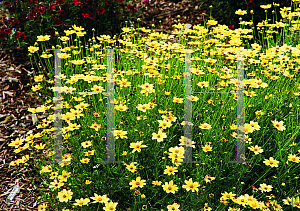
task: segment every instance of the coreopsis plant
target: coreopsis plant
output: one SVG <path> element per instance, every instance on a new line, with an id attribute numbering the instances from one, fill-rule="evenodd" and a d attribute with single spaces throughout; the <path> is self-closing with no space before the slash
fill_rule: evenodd
<path id="1" fill-rule="evenodd" d="M 47 71 L 49 79 L 34 72 L 32 90 L 46 96 L 44 104 L 27 109 L 39 118 L 38 127 L 42 132 L 17 138 L 9 144 L 20 157 L 9 164 L 23 169 L 23 165 L 34 168 L 43 181 L 42 196 L 39 200 L 38 210 L 103 210 L 107 211 L 124 210 L 293 210 L 300 208 L 299 194 L 300 130 L 298 118 L 300 101 L 299 58 L 300 45 L 297 41 L 297 14 L 284 9 L 281 15 L 292 18 L 289 24 L 284 24 L 282 31 L 283 41 L 282 45 L 268 35 L 268 27 L 280 27 L 281 23 L 260 23 L 263 38 L 267 42 L 262 46 L 257 42 L 250 44 L 248 40 L 254 38 L 252 30 L 245 28 L 230 29 L 212 19 L 187 31 L 182 23 L 176 24 L 173 35 L 159 34 L 146 28 L 138 29 L 124 27 L 119 41 L 123 48 L 108 36 L 93 36 L 84 43 L 85 29 L 76 25 L 57 36 L 39 35 L 35 45 L 27 47 L 32 59 L 37 55 Z M 54 84 L 53 57 L 61 58 L 61 74 L 55 75 L 62 83 Z M 56 44 L 52 49 L 61 49 L 59 54 L 44 50 L 51 48 L 48 44 L 49 39 L 54 39 Z M 61 131 L 61 155 L 56 151 L 55 141 Z M 46 95 L 47 92 L 61 91 L 60 104 L 57 96 Z M 142 31 L 149 36 L 135 38 L 135 30 Z M 194 49 L 188 62 L 186 48 Z M 236 10 L 238 16 L 244 14 L 244 10 Z M 108 49 L 120 49 L 112 55 Z M 57 133 L 57 125 L 60 115 L 61 125 Z M 244 112 L 242 125 L 239 111 Z M 242 49 L 243 56 L 237 54 Z M 236 77 L 242 73 L 244 78 Z M 114 91 L 108 88 L 113 85 Z"/>

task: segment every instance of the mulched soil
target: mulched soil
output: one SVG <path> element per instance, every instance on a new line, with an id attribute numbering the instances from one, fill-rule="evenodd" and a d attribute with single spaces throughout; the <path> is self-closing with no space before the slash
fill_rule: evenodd
<path id="1" fill-rule="evenodd" d="M 40 184 L 39 178 L 34 175 L 38 174 L 23 164 L 19 166 L 9 166 L 10 162 L 22 157 L 22 155 L 14 153 L 14 148 L 8 146 L 9 143 L 17 138 L 24 138 L 31 133 L 35 134 L 42 131 L 42 129 L 37 129 L 33 123 L 31 113 L 27 111 L 27 109 L 41 104 L 38 100 L 38 96 L 30 91 L 31 87 L 26 84 L 30 83 L 28 73 L 31 68 L 28 56 L 26 57 L 27 51 L 17 50 L 14 52 L 10 52 L 10 50 L 3 50 L 0 55 L 0 88 L 1 92 L 0 99 L 1 103 L 0 110 L 0 178 L 1 181 L 0 186 L 0 210 L 37 210 L 37 199 L 34 199 L 34 195 L 40 196 L 34 184 Z M 6 200 L 13 187 L 18 184 L 20 189 L 10 205 L 6 205 Z M 8 115 L 13 117 L 8 122 L 4 121 Z M 28 178 L 32 177 L 34 182 L 30 182 Z"/>
<path id="2" fill-rule="evenodd" d="M 36 211 L 40 200 L 36 197 L 41 196 L 38 190 L 42 181 L 39 176 L 39 173 L 23 164 L 16 166 L 9 166 L 9 163 L 22 157 L 21 153 L 16 154 L 13 148 L 7 145 L 17 138 L 25 138 L 31 133 L 35 134 L 43 130 L 36 127 L 37 123 L 33 122 L 32 113 L 28 111 L 28 108 L 35 108 L 42 104 L 36 93 L 31 91 L 31 87 L 27 85 L 33 78 L 30 62 L 27 49 L 19 49 L 15 50 L 3 49 L 0 53 L 0 102 L 0 175 L 0 211 L 8 210 L 17 211 L 17 210 Z M 191 7 L 189 1 L 183 1 L 176 3 L 169 1 L 152 0 L 149 7 L 139 16 L 141 18 L 140 27 L 151 28 L 151 24 L 155 24 L 155 31 L 161 32 L 159 21 L 160 19 L 163 26 L 163 32 L 171 34 L 173 24 L 178 24 L 177 14 L 181 16 L 181 23 L 189 23 L 193 25 L 201 23 L 203 18 L 202 13 L 208 13 L 197 7 Z M 15 185 L 19 185 L 20 189 L 14 198 L 12 203 L 6 205 L 6 200 L 9 194 Z M 8 121 L 4 121 L 8 115 L 13 117 Z M 208 19 L 208 15 L 204 15 L 205 19 Z M 137 28 L 136 22 L 134 27 Z M 33 162 L 32 159 L 28 162 Z"/>

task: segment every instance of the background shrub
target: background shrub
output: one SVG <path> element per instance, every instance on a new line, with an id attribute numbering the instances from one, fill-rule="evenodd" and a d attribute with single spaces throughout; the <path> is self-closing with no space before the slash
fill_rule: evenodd
<path id="1" fill-rule="evenodd" d="M 14 0 L 2 1 L 1 3 L 2 10 L 7 10 L 11 17 L 7 20 L 5 20 L 0 33 L 0 42 L 3 47 L 10 48 L 17 45 L 19 46 L 32 45 L 35 43 L 37 36 L 48 34 L 54 36 L 56 31 L 63 35 L 63 30 L 67 30 L 73 25 L 82 26 L 90 39 L 92 36 L 92 28 L 95 28 L 95 35 L 105 34 L 113 37 L 113 35 L 120 32 L 122 27 L 125 25 L 125 20 L 131 20 L 142 12 L 135 9 L 135 3 L 129 2 L 125 0 L 100 0 L 96 1 L 88 0 L 61 0 L 51 1 L 47 0 L 39 3 L 37 0 L 22 1 Z"/>

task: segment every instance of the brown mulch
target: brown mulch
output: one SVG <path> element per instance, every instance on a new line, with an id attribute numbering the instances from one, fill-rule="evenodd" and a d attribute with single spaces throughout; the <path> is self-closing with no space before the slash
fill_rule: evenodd
<path id="1" fill-rule="evenodd" d="M 35 134 L 42 131 L 41 129 L 37 129 L 33 123 L 31 113 L 26 110 L 30 107 L 36 107 L 42 103 L 37 101 L 37 96 L 33 93 L 30 92 L 30 86 L 26 85 L 30 83 L 28 74 L 31 67 L 28 56 L 26 59 L 27 52 L 19 50 L 10 52 L 9 50 L 3 50 L 0 55 L 0 88 L 1 92 L 0 99 L 1 103 L 0 110 L 0 181 L 1 179 L 0 188 L 0 210 L 37 210 L 37 199 L 34 199 L 34 195 L 40 195 L 36 188 L 41 182 L 37 176 L 36 178 L 37 173 L 23 164 L 16 166 L 9 166 L 9 163 L 22 157 L 21 153 L 17 155 L 14 151 L 14 148 L 8 146 L 9 143 L 17 138 L 24 138 L 31 133 Z M 12 189 L 16 184 L 21 188 L 14 198 L 12 203 L 8 205 L 5 203 L 7 198 Z M 7 116 L 13 117 L 7 121 Z"/>
<path id="2" fill-rule="evenodd" d="M 27 85 L 30 81 L 30 77 L 33 79 L 32 71 L 27 49 L 21 49 L 15 50 L 3 49 L 0 53 L 0 102 L 0 176 L 0 211 L 9 210 L 15 211 L 19 210 L 36 211 L 40 201 L 37 197 L 41 196 L 38 190 L 42 181 L 39 176 L 39 173 L 34 170 L 29 168 L 23 164 L 16 166 L 9 166 L 9 163 L 22 157 L 22 153 L 16 154 L 13 148 L 7 145 L 18 138 L 26 138 L 30 133 L 35 134 L 43 130 L 36 127 L 37 123 L 33 122 L 32 113 L 28 111 L 28 108 L 35 108 L 42 104 L 39 99 L 36 93 L 31 91 L 31 86 Z M 203 19 L 202 12 L 207 13 L 204 17 L 208 19 L 208 12 L 204 11 L 197 7 L 191 7 L 189 1 L 183 1 L 176 3 L 169 1 L 152 0 L 149 7 L 139 16 L 141 18 L 140 27 L 151 28 L 151 24 L 155 24 L 155 31 L 161 32 L 159 21 L 160 19 L 163 26 L 163 32 L 171 34 L 173 24 L 178 24 L 177 14 L 181 16 L 181 23 L 188 23 L 194 25 L 202 23 Z M 13 199 L 13 202 L 7 205 L 6 200 L 9 194 L 15 185 L 19 185 L 20 189 Z M 12 118 L 7 121 L 4 121 L 9 114 Z M 137 23 L 135 22 L 135 28 L 137 28 Z M 32 163 L 32 159 L 28 162 Z"/>

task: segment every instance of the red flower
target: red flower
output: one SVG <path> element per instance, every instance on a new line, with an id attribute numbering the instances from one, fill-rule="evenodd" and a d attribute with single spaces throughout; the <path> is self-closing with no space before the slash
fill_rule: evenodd
<path id="1" fill-rule="evenodd" d="M 61 5 L 65 3 L 65 0 L 57 0 L 54 2 L 58 5 Z"/>
<path id="2" fill-rule="evenodd" d="M 63 21 L 60 19 L 52 18 L 54 21 L 54 25 L 63 25 Z"/>
<path id="3" fill-rule="evenodd" d="M 253 0 L 249 0 L 251 1 L 247 3 L 247 8 L 250 8 L 248 7 L 252 8 L 256 5 L 254 4 Z"/>
<path id="4" fill-rule="evenodd" d="M 30 0 L 29 4 L 37 4 L 39 2 L 36 0 Z"/>
<path id="5" fill-rule="evenodd" d="M 39 3 L 39 5 L 36 5 L 35 8 L 35 12 L 44 14 L 45 10 L 46 10 L 46 6 L 42 4 L 44 3 L 41 3 L 43 2 Z"/>
<path id="6" fill-rule="evenodd" d="M 0 40 L 4 39 L 7 35 L 0 31 Z"/>
<path id="7" fill-rule="evenodd" d="M 8 26 L 5 25 L 1 27 L 0 31 L 3 33 L 7 35 L 8 34 L 12 33 L 12 30 L 6 27 Z"/>
<path id="8" fill-rule="evenodd" d="M 98 7 L 97 6 L 96 11 L 98 14 L 102 14 L 105 13 L 106 10 L 102 7 Z"/>
<path id="9" fill-rule="evenodd" d="M 26 37 L 25 33 L 21 32 L 16 32 L 15 37 L 20 40 L 25 40 Z"/>
<path id="10" fill-rule="evenodd" d="M 229 29 L 235 29 L 234 25 L 230 25 L 232 26 L 229 26 Z"/>
<path id="11" fill-rule="evenodd" d="M 226 41 L 226 44 L 229 44 L 229 41 L 232 39 L 230 39 Z"/>
<path id="12" fill-rule="evenodd" d="M 52 35 L 50 36 L 55 36 L 55 30 L 51 29 L 52 30 L 48 30 L 48 34 Z"/>
<path id="13" fill-rule="evenodd" d="M 85 10 L 87 8 L 85 7 L 89 7 L 88 6 L 87 2 L 84 2 L 79 5 L 81 9 Z"/>
<path id="14" fill-rule="evenodd" d="M 52 2 L 48 8 L 48 10 L 52 10 L 51 11 L 55 9 L 56 6 L 58 6 L 55 2 L 53 4 Z"/>
<path id="15" fill-rule="evenodd" d="M 127 7 L 130 11 L 135 13 L 137 11 L 134 7 L 133 5 L 129 4 L 128 3 Z"/>
<path id="16" fill-rule="evenodd" d="M 20 21 L 16 19 L 13 19 L 10 23 L 10 25 L 14 28 L 19 28 Z"/>
<path id="17" fill-rule="evenodd" d="M 67 15 L 67 12 L 63 10 L 58 10 L 58 14 L 61 16 L 63 16 Z"/>
<path id="18" fill-rule="evenodd" d="M 149 1 L 150 0 L 144 0 L 145 7 L 146 6 L 150 6 Z"/>
<path id="19" fill-rule="evenodd" d="M 81 5 L 81 1 L 77 0 L 73 0 L 73 4 L 77 5 L 75 6 L 80 6 Z"/>
<path id="20" fill-rule="evenodd" d="M 85 17 L 84 18 L 94 19 L 95 18 L 94 14 L 90 13 L 85 14 L 83 13 L 81 14 Z"/>
<path id="21" fill-rule="evenodd" d="M 9 1 L 4 1 L 4 3 L 3 4 L 8 7 L 11 5 Z"/>

